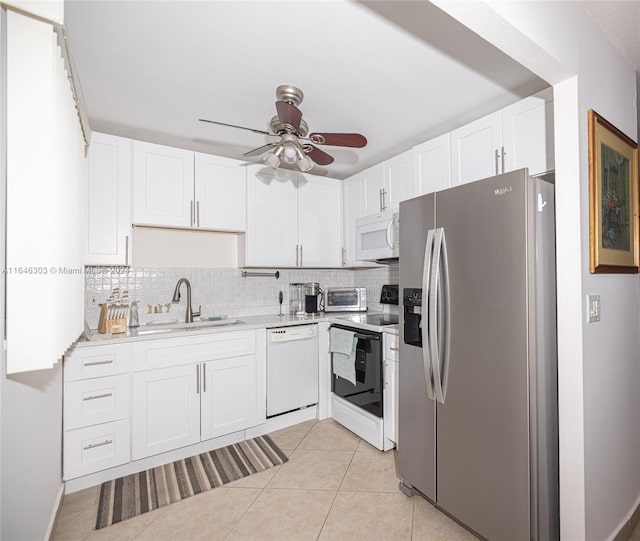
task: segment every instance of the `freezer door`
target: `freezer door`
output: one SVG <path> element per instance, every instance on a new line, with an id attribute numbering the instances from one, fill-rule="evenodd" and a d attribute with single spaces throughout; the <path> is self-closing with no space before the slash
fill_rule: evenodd
<path id="1" fill-rule="evenodd" d="M 422 292 L 424 275 L 425 251 L 429 231 L 435 226 L 434 195 L 430 194 L 400 203 L 400 230 L 399 295 L 403 302 L 400 308 L 400 343 L 398 401 L 399 405 L 398 424 L 398 469 L 403 482 L 417 489 L 430 499 L 435 501 L 436 472 L 435 457 L 435 402 L 429 395 L 428 382 L 432 376 L 425 369 L 424 352 L 428 345 L 421 338 L 426 335 L 418 324 L 427 323 L 426 294 L 422 297 L 425 307 L 421 309 L 421 303 L 417 296 Z M 405 299 L 406 292 L 411 299 Z"/>
<path id="2" fill-rule="evenodd" d="M 449 306 L 450 342 L 446 399 L 437 405 L 437 505 L 483 537 L 495 541 L 530 540 L 527 291 L 527 173 L 523 170 L 436 193 L 437 227 L 444 229 L 448 263 L 450 298 Z M 441 360 L 440 373 L 447 375 L 447 365 Z"/>

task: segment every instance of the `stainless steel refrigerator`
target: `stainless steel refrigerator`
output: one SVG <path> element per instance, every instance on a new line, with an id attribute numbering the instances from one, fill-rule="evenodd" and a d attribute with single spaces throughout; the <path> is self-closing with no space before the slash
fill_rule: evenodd
<path id="1" fill-rule="evenodd" d="M 410 496 L 417 491 L 478 536 L 494 541 L 559 540 L 556 317 L 555 282 L 554 188 L 552 181 L 530 178 L 524 169 L 412 199 L 400 204 L 400 320 L 398 469 L 402 480 L 400 488 Z"/>

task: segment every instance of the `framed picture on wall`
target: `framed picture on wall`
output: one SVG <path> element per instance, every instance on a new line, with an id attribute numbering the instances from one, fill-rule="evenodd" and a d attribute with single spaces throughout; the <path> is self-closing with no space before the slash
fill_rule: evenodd
<path id="1" fill-rule="evenodd" d="M 639 269 L 638 192 L 638 148 L 635 142 L 594 111 L 589 109 L 588 116 L 589 142 L 589 174 L 590 228 L 590 273 L 637 273 Z"/>

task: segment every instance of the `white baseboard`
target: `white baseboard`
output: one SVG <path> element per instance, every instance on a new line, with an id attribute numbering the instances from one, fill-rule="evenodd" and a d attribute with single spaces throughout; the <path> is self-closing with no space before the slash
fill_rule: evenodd
<path id="1" fill-rule="evenodd" d="M 638 496 L 631 509 L 629 510 L 624 519 L 609 537 L 607 541 L 624 541 L 628 540 L 638 524 L 640 517 L 640 496 Z"/>
<path id="2" fill-rule="evenodd" d="M 62 501 L 64 494 L 65 484 L 61 483 L 57 494 L 52 512 L 44 539 L 49 541 L 53 541 L 57 524 L 61 510 L 62 505 Z"/>

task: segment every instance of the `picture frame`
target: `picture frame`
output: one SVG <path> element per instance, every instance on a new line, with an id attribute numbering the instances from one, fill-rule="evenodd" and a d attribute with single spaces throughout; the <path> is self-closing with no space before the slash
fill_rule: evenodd
<path id="1" fill-rule="evenodd" d="M 631 139 L 592 109 L 588 113 L 590 232 L 590 273 L 638 273 L 639 269 L 638 174 L 638 144 Z"/>

